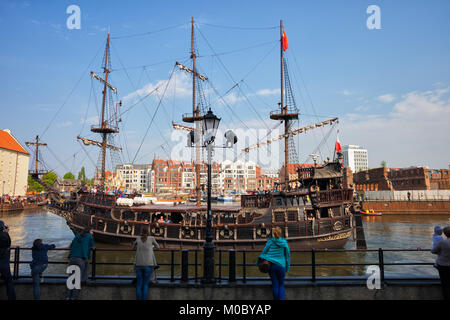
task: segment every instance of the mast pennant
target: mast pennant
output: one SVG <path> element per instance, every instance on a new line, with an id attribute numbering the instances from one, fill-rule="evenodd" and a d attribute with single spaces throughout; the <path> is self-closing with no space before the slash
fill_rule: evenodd
<path id="1" fill-rule="evenodd" d="M 341 145 L 339 140 L 339 136 L 338 134 L 339 134 L 338 132 L 337 137 L 335 145 L 335 151 L 338 152 L 342 152 Z"/>
<path id="2" fill-rule="evenodd" d="M 286 51 L 288 48 L 288 39 L 284 30 L 283 29 L 282 41 L 282 45 L 283 51 Z"/>

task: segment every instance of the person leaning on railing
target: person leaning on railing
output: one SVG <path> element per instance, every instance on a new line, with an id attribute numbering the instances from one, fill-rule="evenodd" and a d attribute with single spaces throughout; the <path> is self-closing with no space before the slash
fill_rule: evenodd
<path id="1" fill-rule="evenodd" d="M 81 276 L 81 283 L 85 283 L 88 278 L 89 265 L 89 261 L 91 254 L 91 250 L 94 246 L 94 242 L 91 228 L 86 227 L 81 233 L 77 233 L 70 246 L 69 265 L 75 265 L 80 268 Z M 66 295 L 66 300 L 76 300 L 78 296 L 80 290 L 76 289 L 69 290 L 68 288 Z"/>
<path id="2" fill-rule="evenodd" d="M 435 265 L 439 272 L 443 294 L 445 300 L 450 300 L 450 227 L 443 228 L 443 233 L 446 235 L 447 239 L 438 241 L 434 243 L 430 253 L 437 254 L 436 265 Z"/>
<path id="3" fill-rule="evenodd" d="M 285 294 L 284 284 L 285 274 L 289 271 L 290 265 L 290 253 L 289 246 L 285 238 L 282 238 L 282 231 L 280 227 L 274 227 L 272 230 L 273 237 L 268 240 L 259 258 L 266 260 L 270 262 L 269 274 L 272 282 L 272 291 L 274 300 L 284 300 Z"/>
<path id="4" fill-rule="evenodd" d="M 14 285 L 10 269 L 10 252 L 11 240 L 8 232 L 9 232 L 8 226 L 5 225 L 3 221 L 0 220 L 0 276 L 4 279 L 5 283 L 8 300 L 16 300 Z"/>
<path id="5" fill-rule="evenodd" d="M 137 281 L 136 286 L 136 292 L 137 300 L 147 300 L 148 292 L 148 288 L 150 280 L 152 273 L 157 266 L 156 259 L 153 250 L 153 245 L 157 249 L 159 249 L 159 246 L 154 237 L 148 235 L 148 228 L 143 228 L 140 236 L 136 240 L 133 244 L 133 249 L 136 249 L 136 258 L 135 262 L 136 278 Z"/>

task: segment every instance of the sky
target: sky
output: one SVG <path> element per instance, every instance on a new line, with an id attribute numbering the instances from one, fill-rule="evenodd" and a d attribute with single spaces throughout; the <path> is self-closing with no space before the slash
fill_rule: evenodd
<path id="1" fill-rule="evenodd" d="M 61 175 L 68 171 L 77 173 L 83 165 L 92 177 L 98 158 L 98 147 L 84 146 L 76 139 L 78 135 L 92 139 L 101 139 L 89 130 L 98 120 L 102 89 L 98 81 L 90 77 L 90 70 L 103 77 L 101 65 L 108 31 L 111 38 L 111 83 L 118 91 L 114 101 L 123 101 L 119 113 L 124 112 L 115 144 L 122 147 L 121 162 L 150 163 L 154 157 L 190 160 L 193 156 L 192 150 L 186 147 L 186 132 L 172 130 L 171 122 L 181 123 L 182 114 L 192 112 L 192 81 L 189 74 L 174 67 L 176 60 L 190 68 L 191 18 L 195 18 L 195 39 L 198 71 L 209 79 L 204 84 L 205 103 L 222 119 L 216 145 L 222 144 L 223 132 L 233 129 L 240 139 L 233 150 L 216 149 L 214 157 L 216 161 L 227 159 L 251 160 L 266 168 L 279 168 L 283 158 L 281 142 L 248 154 L 241 151 L 244 147 L 282 133 L 283 126 L 268 118 L 280 99 L 280 19 L 290 44 L 285 53 L 294 96 L 300 115 L 293 128 L 304 126 L 335 117 L 339 118 L 339 125 L 309 131 L 294 138 L 299 161 L 312 163 L 309 153 L 320 154 L 319 162 L 332 156 L 337 135 L 342 144 L 358 145 L 368 150 L 370 168 L 376 168 L 385 160 L 388 167 L 427 166 L 431 168 L 448 168 L 450 164 L 450 37 L 449 2 L 436 0 L 386 1 L 375 0 L 317 1 L 126 1 L 20 1 L 0 0 L 0 106 L 1 110 L 0 129 L 9 129 L 19 142 L 32 141 L 37 134 L 49 146 L 41 149 L 45 166 Z M 80 10 L 79 30 L 67 28 L 74 12 L 66 9 L 75 4 Z M 375 13 L 367 9 L 372 5 L 379 7 L 379 28 L 369 28 Z M 147 95 L 157 87 L 158 92 Z"/>

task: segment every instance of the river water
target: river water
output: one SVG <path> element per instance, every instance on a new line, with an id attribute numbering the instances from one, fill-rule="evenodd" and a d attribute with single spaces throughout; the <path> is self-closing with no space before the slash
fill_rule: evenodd
<path id="1" fill-rule="evenodd" d="M 388 215 L 379 217 L 362 217 L 367 245 L 367 249 L 430 249 L 432 244 L 432 236 L 434 227 L 438 224 L 442 227 L 450 225 L 450 216 L 422 215 Z M 68 248 L 73 238 L 73 234 L 67 225 L 64 219 L 43 209 L 18 212 L 0 213 L 0 217 L 10 228 L 10 234 L 13 246 L 31 247 L 34 239 L 39 238 L 43 239 L 45 243 L 55 244 L 57 248 Z M 378 264 L 378 252 L 330 252 L 328 253 L 317 253 L 316 262 L 320 264 L 335 263 L 363 263 Z M 416 252 L 385 252 L 384 257 L 385 263 L 407 263 L 418 262 L 433 263 L 436 257 L 428 251 Z M 437 271 L 431 266 L 385 266 L 386 275 L 423 276 L 438 275 Z M 364 275 L 366 271 L 366 266 L 323 266 L 317 268 L 317 276 L 344 276 Z M 101 262 L 134 262 L 134 252 L 97 252 L 97 260 Z M 129 275 L 134 273 L 132 266 L 97 266 L 97 275 L 107 274 Z M 170 263 L 170 252 L 156 252 L 157 261 L 162 265 L 158 271 L 158 275 L 169 275 L 170 267 L 164 263 Z M 312 262 L 310 253 L 293 253 L 291 257 L 291 264 L 303 264 Z M 288 276 L 311 276 L 310 267 L 302 266 L 292 266 Z M 49 251 L 49 261 L 67 261 L 67 251 Z M 50 265 L 45 273 L 60 274 L 65 273 L 65 265 Z M 256 267 L 251 267 L 247 269 L 247 276 L 261 276 Z M 21 260 L 26 261 L 31 260 L 31 252 L 24 249 L 21 253 Z M 248 253 L 246 260 L 248 264 L 256 261 L 257 253 Z M 21 264 L 20 269 L 20 274 L 29 274 L 29 264 Z M 354 241 L 349 240 L 344 249 L 356 249 Z M 96 248 L 122 248 L 104 244 L 96 243 Z M 194 263 L 194 252 L 189 254 L 189 264 Z M 237 253 L 237 264 L 242 263 L 242 255 Z M 224 266 L 221 271 L 224 276 L 228 273 L 228 269 Z M 175 254 L 175 263 L 180 263 L 179 254 Z M 237 269 L 237 277 L 241 275 L 242 266 Z M 176 267 L 175 272 L 176 276 L 180 275 L 180 268 Z M 194 268 L 190 266 L 190 276 L 194 276 Z M 202 261 L 201 251 L 198 255 L 198 263 Z M 199 265 L 198 273 L 199 277 L 203 274 Z M 222 263 L 227 263 L 225 254 Z M 216 264 L 219 256 L 216 255 Z"/>

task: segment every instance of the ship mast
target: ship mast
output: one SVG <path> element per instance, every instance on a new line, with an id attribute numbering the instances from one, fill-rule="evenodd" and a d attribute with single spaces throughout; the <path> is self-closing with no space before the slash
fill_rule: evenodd
<path id="1" fill-rule="evenodd" d="M 107 144 L 108 136 L 109 134 L 118 133 L 119 131 L 116 119 L 117 114 L 115 110 L 114 115 L 110 120 L 106 119 L 105 115 L 108 89 L 112 90 L 113 92 L 117 94 L 117 89 L 108 83 L 108 76 L 111 71 L 108 69 L 110 56 L 110 35 L 108 33 L 105 51 L 104 71 L 103 71 L 105 75 L 103 79 L 91 71 L 91 76 L 104 84 L 103 90 L 102 107 L 99 127 L 94 126 L 90 127 L 92 132 L 101 134 L 102 138 L 101 142 L 87 139 L 77 136 L 77 139 L 82 140 L 85 145 L 93 144 L 101 147 L 101 161 L 100 184 L 100 189 L 105 190 L 105 179 L 106 153 L 107 149 L 112 149 L 121 151 L 121 148 L 113 146 Z"/>
<path id="2" fill-rule="evenodd" d="M 189 123 L 194 123 L 195 149 L 195 161 L 196 183 L 196 205 L 199 206 L 201 205 L 201 186 L 200 163 L 200 155 L 201 121 L 203 118 L 200 114 L 199 106 L 196 103 L 196 81 L 198 77 L 205 82 L 207 78 L 197 73 L 196 68 L 196 57 L 194 45 L 194 19 L 192 16 L 191 25 L 191 48 L 192 70 L 184 66 L 177 62 L 176 64 L 182 69 L 192 74 L 192 115 L 183 115 L 183 121 Z"/>
<path id="3" fill-rule="evenodd" d="M 284 103 L 284 83 L 285 79 L 284 70 L 284 63 L 283 32 L 284 32 L 283 25 L 283 19 L 280 22 L 280 82 L 280 96 L 279 111 L 272 112 L 270 116 L 271 120 L 279 120 L 284 121 L 284 136 L 285 143 L 284 158 L 284 190 L 288 190 L 289 186 L 289 168 L 288 170 L 289 162 L 289 136 L 290 120 L 294 120 L 298 119 L 298 113 L 294 111 L 289 114 L 288 105 Z"/>
<path id="4" fill-rule="evenodd" d="M 35 177 L 38 178 L 40 174 L 44 174 L 44 172 L 39 173 L 39 146 L 48 146 L 46 145 L 48 144 L 39 142 L 39 137 L 37 134 L 35 142 L 26 142 L 24 143 L 28 146 L 35 146 L 35 171 L 30 171 L 30 174 Z"/>

